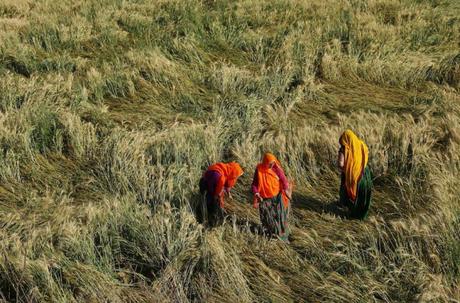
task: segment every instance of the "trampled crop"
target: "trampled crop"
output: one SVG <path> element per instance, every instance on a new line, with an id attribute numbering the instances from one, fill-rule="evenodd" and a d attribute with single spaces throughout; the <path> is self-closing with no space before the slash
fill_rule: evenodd
<path id="1" fill-rule="evenodd" d="M 311 0 L 174 1 L 76 0 L 1 0 L 0 11 L 0 302 L 17 302 L 456 302 L 460 300 L 460 47 L 460 4 L 447 0 Z M 269 239 L 258 232 L 259 217 L 251 205 L 250 184 L 254 170 L 264 151 L 275 153 L 295 185 L 290 219 L 292 235 L 289 243 Z M 375 187 L 370 215 L 366 221 L 350 220 L 336 205 L 340 177 L 335 164 L 340 132 L 349 127 L 368 143 Z M 245 170 L 227 204 L 228 217 L 223 225 L 209 230 L 198 223 L 194 213 L 202 199 L 198 193 L 198 181 L 204 169 L 213 162 L 233 160 L 240 162 Z"/>

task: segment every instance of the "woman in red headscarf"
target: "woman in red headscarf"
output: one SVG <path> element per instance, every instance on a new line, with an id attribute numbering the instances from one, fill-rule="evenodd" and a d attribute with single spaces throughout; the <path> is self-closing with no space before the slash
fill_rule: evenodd
<path id="1" fill-rule="evenodd" d="M 287 240 L 289 234 L 288 223 L 287 221 L 291 191 L 289 183 L 279 162 L 275 156 L 270 153 L 266 153 L 263 157 L 262 163 L 258 164 L 254 176 L 252 186 L 252 190 L 254 194 L 254 207 L 259 208 L 260 220 L 265 231 L 270 235 L 275 235 L 283 240 Z"/>
<path id="2" fill-rule="evenodd" d="M 208 167 L 200 181 L 200 191 L 202 194 L 206 194 L 206 206 L 208 214 L 208 219 L 211 225 L 215 225 L 219 221 L 223 220 L 224 198 L 223 200 L 224 193 L 230 194 L 231 188 L 235 185 L 237 180 L 243 173 L 241 166 L 235 162 L 225 163 L 219 162 Z"/>

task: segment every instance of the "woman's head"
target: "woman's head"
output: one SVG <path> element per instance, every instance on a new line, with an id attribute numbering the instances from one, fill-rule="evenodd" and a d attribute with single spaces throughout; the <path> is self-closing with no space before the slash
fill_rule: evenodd
<path id="1" fill-rule="evenodd" d="M 244 172 L 240 165 L 238 163 L 234 162 L 230 162 L 229 164 L 228 162 L 228 172 L 229 178 L 235 179 L 241 176 Z"/>
<path id="2" fill-rule="evenodd" d="M 226 186 L 230 187 L 230 188 L 234 186 L 235 185 L 238 178 L 243 175 L 244 171 L 243 170 L 239 164 L 235 162 L 231 162 L 227 164 L 228 169 L 227 170 L 227 177 Z"/>
<path id="3" fill-rule="evenodd" d="M 262 160 L 262 164 L 268 168 L 272 168 L 278 161 L 276 157 L 273 154 L 269 153 L 265 153 Z"/>
<path id="4" fill-rule="evenodd" d="M 339 141 L 340 145 L 346 148 L 352 145 L 354 141 L 355 142 L 360 140 L 359 139 L 353 131 L 349 129 L 348 129 L 344 131 L 340 137 Z"/>

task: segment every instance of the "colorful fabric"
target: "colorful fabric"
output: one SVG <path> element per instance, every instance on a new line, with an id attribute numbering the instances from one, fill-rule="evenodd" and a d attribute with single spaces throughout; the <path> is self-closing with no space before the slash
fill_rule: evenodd
<path id="1" fill-rule="evenodd" d="M 269 153 L 265 153 L 262 160 L 262 161 L 261 165 L 262 163 L 265 167 L 269 168 L 270 163 L 274 162 L 276 164 L 279 166 L 281 166 L 279 161 L 273 154 Z"/>
<path id="2" fill-rule="evenodd" d="M 349 198 L 353 201 L 355 201 L 357 196 L 357 192 L 358 184 L 360 180 L 364 170 L 367 165 L 368 161 L 368 148 L 366 144 L 361 140 L 350 130 L 346 130 L 341 136 L 339 140 L 340 143 L 343 148 L 345 161 L 343 171 L 345 178 L 344 185 Z"/>
<path id="3" fill-rule="evenodd" d="M 272 167 L 272 169 L 275 173 L 279 179 L 281 188 L 282 190 L 286 190 L 288 189 L 290 185 L 288 180 L 282 168 L 275 164 L 276 165 Z M 253 182 L 251 187 L 254 194 L 259 193 L 259 189 L 257 174 L 257 170 L 256 170 L 254 175 Z"/>
<path id="4" fill-rule="evenodd" d="M 282 202 L 282 197 L 281 193 L 276 196 L 268 199 L 264 199 L 260 202 L 259 207 L 260 220 L 265 233 L 276 236 L 285 241 L 288 239 L 289 233 L 288 220 L 288 216 L 289 208 L 284 207 L 286 206 Z"/>
<path id="5" fill-rule="evenodd" d="M 224 203 L 223 196 L 224 190 L 229 191 L 235 184 L 237 180 L 243 173 L 243 171 L 239 164 L 235 162 L 228 163 L 217 163 L 209 166 L 203 177 L 208 184 L 208 193 L 212 193 L 213 196 L 220 196 L 220 206 L 223 207 Z M 207 182 L 206 176 L 210 178 L 210 182 Z M 218 179 L 216 177 L 218 173 Z"/>
<path id="6" fill-rule="evenodd" d="M 258 191 L 262 198 L 271 198 L 277 195 L 281 192 L 281 186 L 279 178 L 275 171 L 269 168 L 265 168 L 264 164 L 259 164 L 257 167 L 256 172 L 258 188 Z"/>
<path id="7" fill-rule="evenodd" d="M 223 195 L 216 195 L 215 189 L 218 183 L 221 182 L 222 177 L 220 173 L 216 171 L 212 170 L 207 170 L 204 174 L 199 183 L 200 191 L 201 194 L 205 196 L 201 206 L 198 211 L 200 218 L 200 222 L 207 224 L 211 226 L 215 226 L 222 222 L 224 216 L 223 205 Z M 217 199 L 218 203 L 215 203 Z"/>
<path id="8" fill-rule="evenodd" d="M 352 217 L 359 219 L 365 219 L 367 216 L 370 208 L 371 202 L 371 193 L 373 185 L 372 182 L 372 175 L 370 170 L 366 165 L 363 175 L 358 184 L 357 189 L 357 197 L 355 201 L 354 201 L 349 198 L 345 184 L 346 178 L 344 174 L 342 174 L 342 178 L 340 190 L 340 203 L 346 206 L 350 209 L 350 213 Z"/>
<path id="9" fill-rule="evenodd" d="M 222 176 L 219 172 L 213 170 L 209 170 L 204 173 L 203 177 L 205 181 L 206 187 L 205 189 L 208 194 L 212 196 L 217 195 L 220 193 L 215 190 L 218 188 L 218 183 L 224 183 Z"/>
<path id="10" fill-rule="evenodd" d="M 281 192 L 285 208 L 287 208 L 289 204 L 289 200 L 286 195 L 284 190 L 288 190 L 289 184 L 283 170 L 282 169 L 280 163 L 276 158 L 276 157 L 269 153 L 265 153 L 262 163 L 258 164 L 254 176 L 252 186 L 252 190 L 254 194 L 259 193 L 261 197 L 265 199 L 272 198 L 276 196 Z M 270 167 L 271 163 L 275 163 L 271 169 Z"/>

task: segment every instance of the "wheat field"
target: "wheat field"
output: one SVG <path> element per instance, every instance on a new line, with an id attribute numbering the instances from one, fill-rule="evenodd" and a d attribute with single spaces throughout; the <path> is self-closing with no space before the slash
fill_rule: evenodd
<path id="1" fill-rule="evenodd" d="M 237 1 L 145 0 L 0 0 L 0 302 L 460 302 L 460 2 L 453 0 L 241 0 Z M 295 186 L 290 221 L 292 235 L 289 243 L 269 239 L 258 232 L 259 214 L 251 206 L 250 185 L 254 168 L 266 150 L 277 155 Z M 350 127 L 368 143 L 375 187 L 370 215 L 366 221 L 352 220 L 335 207 L 341 178 L 335 164 L 340 132 Z M 245 170 L 226 205 L 228 215 L 223 225 L 210 229 L 198 224 L 195 213 L 202 200 L 198 193 L 198 181 L 204 169 L 215 161 L 238 161 Z"/>

